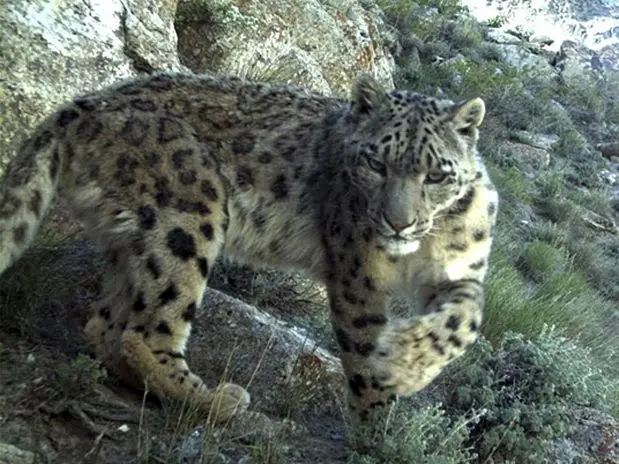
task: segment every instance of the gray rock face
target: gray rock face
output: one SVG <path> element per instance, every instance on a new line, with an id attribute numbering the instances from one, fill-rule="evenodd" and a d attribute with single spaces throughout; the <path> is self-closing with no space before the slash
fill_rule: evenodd
<path id="1" fill-rule="evenodd" d="M 175 53 L 176 41 L 173 19 L 176 6 L 175 1 L 162 2 L 153 8 L 146 8 L 145 0 L 108 0 L 101 2 L 70 0 L 60 3 L 43 0 L 12 0 L 3 4 L 0 16 L 0 63 L 0 172 L 16 152 L 19 145 L 30 129 L 58 105 L 76 94 L 99 88 L 122 78 L 135 74 L 136 68 L 160 67 L 179 68 L 179 63 Z"/>
<path id="2" fill-rule="evenodd" d="M 530 42 L 538 41 L 542 37 L 545 50 L 556 52 L 558 60 L 564 59 L 566 48 L 577 48 L 579 56 L 576 73 L 592 70 L 594 74 L 603 74 L 608 71 L 613 72 L 619 71 L 619 2 L 611 0 L 463 0 L 463 4 L 469 7 L 472 14 L 479 20 L 484 21 L 499 17 L 505 21 L 501 30 L 515 32 Z M 566 74 L 570 80 L 572 73 L 569 69 Z"/>
<path id="3" fill-rule="evenodd" d="M 394 61 L 385 44 L 389 32 L 377 10 L 370 2 L 315 0 L 299 2 L 285 2 L 274 0 L 255 2 L 232 2 L 228 0 L 204 1 L 205 9 L 193 10 L 179 5 L 179 19 L 177 23 L 179 38 L 179 53 L 183 62 L 196 71 L 212 70 L 254 79 L 288 82 L 303 85 L 324 93 L 347 94 L 354 76 L 361 70 L 370 72 L 387 87 L 393 87 Z"/>

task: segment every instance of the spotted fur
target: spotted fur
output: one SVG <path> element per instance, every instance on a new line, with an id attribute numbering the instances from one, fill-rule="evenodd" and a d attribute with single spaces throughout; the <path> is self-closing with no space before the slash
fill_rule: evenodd
<path id="1" fill-rule="evenodd" d="M 249 394 L 239 386 L 227 383 L 211 390 L 189 369 L 184 355 L 191 324 L 200 308 L 209 272 L 218 254 L 225 254 L 249 261 L 303 269 L 326 284 L 330 301 L 330 314 L 348 382 L 350 408 L 362 417 L 373 407 L 421 389 L 475 340 L 482 320 L 483 288 L 498 200 L 476 150 L 478 127 L 484 118 L 484 104 L 479 98 L 459 105 L 406 91 L 385 92 L 374 79 L 362 75 L 354 85 L 350 101 L 324 97 L 300 88 L 252 83 L 221 77 L 164 73 L 132 80 L 74 99 L 41 124 L 9 167 L 0 188 L 0 272 L 10 266 L 28 246 L 55 194 L 65 198 L 91 235 L 104 247 L 109 265 L 102 291 L 85 331 L 96 355 L 111 369 L 137 386 L 145 382 L 156 395 L 189 399 L 214 412 L 214 420 L 223 420 L 248 406 Z M 413 296 L 409 317 L 395 318 L 389 312 L 389 296 L 402 292 Z"/>

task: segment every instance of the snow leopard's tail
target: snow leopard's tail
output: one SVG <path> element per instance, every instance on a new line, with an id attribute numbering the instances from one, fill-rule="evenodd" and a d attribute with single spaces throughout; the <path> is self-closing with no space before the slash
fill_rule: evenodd
<path id="1" fill-rule="evenodd" d="M 34 237 L 47 211 L 54 196 L 61 168 L 61 156 L 53 124 L 50 119 L 42 124 L 22 146 L 18 154 L 9 164 L 0 185 L 0 273 L 13 264 L 24 252 Z"/>

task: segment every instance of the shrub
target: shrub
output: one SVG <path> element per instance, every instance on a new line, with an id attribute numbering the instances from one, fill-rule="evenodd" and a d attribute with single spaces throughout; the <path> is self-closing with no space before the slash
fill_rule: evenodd
<path id="1" fill-rule="evenodd" d="M 534 241 L 526 245 L 523 258 L 526 269 L 532 278 L 538 281 L 545 280 L 566 269 L 567 258 L 566 253 L 547 243 L 539 241 Z"/>
<path id="2" fill-rule="evenodd" d="M 454 420 L 450 419 L 439 406 L 432 406 L 417 410 L 407 407 L 407 402 L 396 402 L 386 417 L 377 418 L 369 425 L 356 429 L 351 438 L 352 444 L 355 449 L 347 460 L 348 464 L 406 464 L 410 463 L 423 464 L 461 464 L 472 461 L 475 456 L 471 454 L 465 443 L 468 439 L 468 426 L 480 418 L 477 414 L 467 420 L 468 413 Z"/>
<path id="3" fill-rule="evenodd" d="M 448 384 L 445 409 L 450 416 L 461 416 L 476 410 L 485 410 L 479 421 L 469 424 L 469 444 L 478 456 L 479 462 L 516 462 L 525 464 L 544 462 L 544 458 L 551 450 L 552 440 L 568 435 L 575 424 L 572 413 L 576 407 L 593 407 L 608 411 L 616 406 L 616 384 L 610 381 L 598 362 L 592 357 L 590 351 L 565 338 L 559 331 L 546 327 L 531 341 L 522 335 L 511 332 L 504 334 L 496 350 L 487 340 L 480 340 L 466 357 L 452 369 L 443 384 Z"/>

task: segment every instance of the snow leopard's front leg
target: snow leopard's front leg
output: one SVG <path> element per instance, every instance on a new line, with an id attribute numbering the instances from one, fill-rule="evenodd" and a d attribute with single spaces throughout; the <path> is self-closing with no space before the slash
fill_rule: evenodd
<path id="1" fill-rule="evenodd" d="M 462 355 L 470 345 L 476 341 L 481 323 L 484 301 L 483 287 L 481 281 L 474 279 L 466 279 L 453 282 L 446 281 L 434 286 L 433 291 L 426 294 L 424 313 L 428 314 L 407 320 L 394 320 L 381 335 L 377 357 L 378 372 L 390 373 L 388 384 L 392 385 L 397 395 L 408 396 L 420 390 L 430 383 L 450 361 Z"/>

